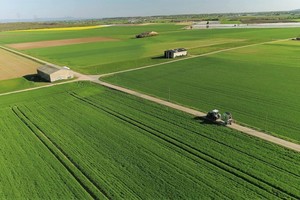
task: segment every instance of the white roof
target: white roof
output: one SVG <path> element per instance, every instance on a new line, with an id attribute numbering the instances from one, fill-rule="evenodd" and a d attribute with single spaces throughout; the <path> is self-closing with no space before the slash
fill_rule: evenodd
<path id="1" fill-rule="evenodd" d="M 37 70 L 46 74 L 50 74 L 48 75 L 55 73 L 59 71 L 66 70 L 70 70 L 70 68 L 66 67 L 61 68 L 61 67 L 54 66 L 50 65 L 44 65 L 40 67 L 37 69 Z"/>
<path id="2" fill-rule="evenodd" d="M 42 66 L 37 69 L 37 70 L 42 72 L 46 74 L 52 74 L 56 72 L 61 70 L 61 69 L 55 66 L 45 65 Z"/>

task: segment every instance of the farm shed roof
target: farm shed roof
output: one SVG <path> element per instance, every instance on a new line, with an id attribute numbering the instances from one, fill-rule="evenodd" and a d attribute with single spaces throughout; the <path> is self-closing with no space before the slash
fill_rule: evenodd
<path id="1" fill-rule="evenodd" d="M 188 50 L 184 48 L 179 48 L 177 49 L 165 50 L 168 52 L 175 52 L 173 53 L 179 52 L 183 52 Z"/>
<path id="2" fill-rule="evenodd" d="M 61 70 L 60 68 L 53 66 L 48 65 L 44 65 L 40 67 L 39 66 L 38 70 L 46 74 L 52 74 L 56 72 Z"/>

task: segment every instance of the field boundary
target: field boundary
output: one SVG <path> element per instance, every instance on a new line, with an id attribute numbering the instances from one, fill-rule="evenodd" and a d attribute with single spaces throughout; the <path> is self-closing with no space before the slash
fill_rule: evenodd
<path id="1" fill-rule="evenodd" d="M 77 38 L 69 39 L 53 40 L 49 40 L 36 42 L 32 42 L 18 43 L 10 44 L 6 45 L 7 47 L 19 50 L 27 50 L 41 48 L 55 47 L 72 45 L 81 44 L 91 43 L 98 42 L 106 42 L 121 41 L 118 39 L 106 37 L 87 37 L 85 38 Z"/>
<path id="2" fill-rule="evenodd" d="M 233 166 L 229 163 L 227 163 L 215 158 L 208 154 L 186 143 L 181 141 L 174 137 L 165 134 L 159 130 L 149 126 L 145 124 L 123 114 L 112 110 L 101 105 L 96 105 L 92 100 L 81 97 L 79 95 L 72 93 L 70 95 L 79 100 L 105 112 L 110 115 L 122 121 L 138 128 L 144 131 L 154 137 L 158 138 L 158 139 L 183 151 L 188 154 L 187 158 L 188 157 L 198 163 L 199 162 L 197 159 L 203 160 L 211 165 L 220 169 L 228 173 L 230 173 L 238 178 L 243 180 L 267 192 L 272 195 L 274 191 L 278 194 L 282 195 L 286 197 L 290 197 L 297 198 L 297 197 L 287 191 L 285 191 L 278 187 L 267 182 L 259 177 L 254 176 L 240 169 Z"/>
<path id="3" fill-rule="evenodd" d="M 25 58 L 27 57 L 20 56 L 16 54 L 0 48 L 0 81 L 8 80 L 23 77 L 36 73 L 37 68 L 41 65 L 40 64 L 31 59 Z"/>
<path id="4" fill-rule="evenodd" d="M 12 49 L 8 48 L 4 46 L 0 45 L 0 48 L 7 51 L 15 54 L 26 58 L 34 61 L 44 65 L 56 66 L 58 66 L 54 64 L 44 60 L 28 55 Z M 80 80 L 90 80 L 90 76 L 89 78 L 88 75 L 86 75 L 73 71 L 75 76 Z M 55 85 L 59 85 L 57 84 L 52 84 Z M 75 79 L 74 81 L 76 81 Z M 67 83 L 66 81 L 65 83 Z"/>
<path id="5" fill-rule="evenodd" d="M 40 86 L 26 89 L 20 90 L 9 92 L 4 93 L 0 93 L 0 97 L 2 96 L 6 96 L 8 95 L 20 93 L 25 92 L 36 90 L 43 89 L 43 88 L 47 88 L 55 86 L 69 83 L 76 82 L 79 80 L 70 80 L 72 81 L 67 81 L 59 83 L 52 84 Z"/>
<path id="6" fill-rule="evenodd" d="M 135 96 L 144 99 L 175 109 L 195 116 L 206 116 L 206 113 L 201 112 L 197 110 L 193 109 L 173 103 L 154 97 L 144 94 L 122 87 L 98 80 L 95 80 L 91 82 L 93 82 L 114 90 L 115 90 Z M 284 147 L 295 151 L 300 153 L 300 145 L 280 138 L 259 131 L 234 123 L 230 126 L 227 127 L 249 135 L 259 138 L 264 140 Z"/>
<path id="7" fill-rule="evenodd" d="M 123 70 L 115 72 L 108 73 L 100 75 L 99 74 L 99 78 L 120 74 L 129 72 L 141 70 L 149 68 L 151 68 L 168 64 L 173 63 L 179 62 L 181 61 L 188 60 L 196 58 L 203 57 L 220 53 L 225 52 L 241 49 L 250 47 L 257 46 L 261 45 L 287 41 L 292 39 L 293 38 L 289 38 L 287 39 L 283 39 L 265 42 L 252 44 L 236 47 L 225 49 L 215 51 L 198 55 L 192 55 L 188 57 L 179 59 L 177 59 L 161 63 L 150 65 L 145 66 L 131 69 Z"/>
<path id="8" fill-rule="evenodd" d="M 1 45 L 0 44 L 0 48 L 7 51 L 15 54 L 26 58 L 32 60 L 41 64 L 47 64 L 53 66 L 57 66 L 53 64 L 46 61 L 44 61 L 40 59 L 30 56 L 20 52 L 14 50 L 3 46 Z"/>
<path id="9" fill-rule="evenodd" d="M 129 89 L 104 82 L 100 80 L 100 78 L 133 71 L 141 70 L 154 67 L 189 59 L 211 55 L 224 52 L 255 46 L 285 41 L 291 40 L 292 38 L 283 39 L 253 44 L 237 47 L 226 49 L 216 51 L 191 57 L 180 59 L 158 64 L 146 66 L 138 68 L 126 70 L 99 75 L 85 75 L 80 73 L 74 72 L 80 79 L 55 84 L 22 90 L 0 94 L 2 96 L 34 90 L 68 83 L 80 81 L 89 81 L 103 86 L 112 89 L 125 93 L 148 100 L 180 111 L 196 116 L 205 116 L 206 114 L 202 112 L 170 102 L 157 98 L 134 91 Z M 241 132 L 264 140 L 298 152 L 300 152 L 300 145 L 259 131 L 237 124 L 233 124 L 230 128 L 234 129 Z M 2 46 L 0 44 L 0 48 L 1 48 L 14 53 L 44 64 L 55 65 L 53 64 L 34 57 L 19 52 Z"/>
<path id="10" fill-rule="evenodd" d="M 60 147 L 59 147 L 47 136 L 32 122 L 30 120 L 17 106 L 15 106 L 11 108 L 16 117 L 21 120 L 24 124 L 36 137 L 51 153 L 65 168 L 75 179 L 93 199 L 109 199 L 105 191 L 100 188 L 88 177 L 85 173 L 81 171 L 77 164 L 72 161 L 63 151 Z"/>

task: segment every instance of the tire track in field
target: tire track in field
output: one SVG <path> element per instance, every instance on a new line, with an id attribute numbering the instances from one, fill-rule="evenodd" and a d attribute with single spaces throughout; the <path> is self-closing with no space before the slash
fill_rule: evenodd
<path id="1" fill-rule="evenodd" d="M 168 107 L 196 116 L 206 116 L 206 114 L 197 110 L 180 105 L 161 99 L 151 96 L 132 90 L 119 86 L 115 85 L 99 80 L 92 80 L 92 82 L 99 84 L 108 88 L 132 95 L 152 102 Z M 251 128 L 246 127 L 235 123 L 234 123 L 230 126 L 227 127 L 238 131 L 264 140 L 281 146 L 295 151 L 300 153 L 300 144 L 295 143 L 276 137 Z"/>
<path id="2" fill-rule="evenodd" d="M 100 169 L 98 167 L 96 171 L 92 166 L 91 171 L 91 172 L 96 175 L 92 176 L 91 174 L 90 177 L 95 183 L 99 183 L 96 185 L 105 185 L 107 189 L 111 189 L 111 192 L 107 192 L 111 198 L 112 199 L 117 199 L 121 198 L 120 194 L 117 192 L 120 187 L 112 184 L 110 183 L 114 183 L 114 181 L 110 182 L 106 182 L 108 181 L 100 175 L 102 177 L 100 177 L 96 174 L 95 173 Z M 64 108 L 70 107 L 70 105 L 68 104 L 61 104 L 57 105 L 52 105 L 51 107 L 52 109 L 57 111 L 56 115 L 60 115 L 64 118 L 67 118 L 71 115 L 67 115 L 65 114 L 67 113 L 63 112 Z M 135 199 L 142 199 L 137 193 L 130 188 L 126 187 L 126 188 L 127 189 L 123 190 L 132 196 L 127 198 L 132 199 L 134 199 L 133 197 L 137 197 Z M 47 111 L 43 105 L 36 102 L 39 106 L 41 110 L 37 111 L 41 113 L 47 112 Z M 115 175 L 111 175 L 110 177 L 114 179 L 120 180 L 121 183 L 125 186 L 126 186 L 126 183 Z M 72 137 L 72 139 L 83 141 L 85 140 L 84 137 L 77 136 L 76 138 Z M 106 168 L 103 168 L 101 164 L 100 172 L 101 171 L 103 176 L 104 175 L 106 174 Z M 71 106 L 81 106 L 83 102 L 79 101 L 75 101 L 78 103 Z M 69 124 L 68 125 L 73 127 L 79 124 L 73 122 Z M 55 119 L 56 114 L 51 116 L 47 116 L 50 117 L 55 120 L 51 122 L 57 121 Z M 31 111 L 26 105 L 25 107 Z M 75 109 L 74 112 L 78 112 Z M 68 113 L 72 115 L 74 113 Z M 93 178 L 94 176 L 97 177 L 98 178 Z M 58 100 L 59 102 L 59 99 L 55 99 Z"/>
<path id="3" fill-rule="evenodd" d="M 287 173 L 295 177 L 300 178 L 300 175 L 287 170 L 272 163 L 262 159 L 254 156 L 247 152 L 234 147 L 210 137 L 206 135 L 195 131 L 189 128 L 189 126 L 185 127 L 171 120 L 170 121 L 163 117 L 159 117 L 155 114 L 149 113 L 139 108 L 128 105 L 125 106 L 130 108 L 128 109 L 130 110 L 132 109 L 141 112 L 147 115 L 150 115 L 163 121 L 171 124 L 175 126 L 176 127 L 182 128 L 187 130 L 194 134 L 199 135 L 218 144 L 224 145 L 226 147 L 234 150 L 241 154 L 246 156 L 252 159 L 258 160 L 258 161 L 263 163 L 281 172 L 282 173 Z M 98 105 L 99 100 L 95 97 L 88 97 L 87 100 L 89 100 L 93 103 L 95 103 Z M 239 170 L 241 168 L 236 167 L 235 168 L 242 172 L 250 175 L 257 179 L 263 180 L 261 178 L 242 170 Z M 113 110 L 109 107 L 102 106 L 125 117 L 129 118 L 126 114 L 126 116 Z M 105 101 L 107 100 L 108 103 L 112 101 L 115 101 L 115 99 L 106 99 L 105 97 Z M 225 161 L 219 160 L 223 162 L 228 165 L 232 165 L 231 164 Z M 120 101 L 117 102 L 121 105 L 123 103 Z M 181 141 L 180 139 L 176 139 L 176 140 Z M 270 183 L 267 180 L 266 183 Z M 101 105 L 104 103 L 100 103 Z M 136 122 L 140 123 L 139 121 Z M 193 147 L 196 148 L 198 147 Z M 295 187 L 290 187 L 293 188 Z"/>
<path id="4" fill-rule="evenodd" d="M 16 117 L 24 123 L 24 124 L 37 138 L 51 153 L 52 155 L 58 159 L 58 160 L 75 179 L 86 191 L 92 198 L 97 200 L 104 199 L 110 199 L 105 191 L 98 187 L 96 183 L 86 174 L 82 171 L 80 170 L 79 166 L 70 159 L 62 149 L 53 142 L 50 138 L 45 135 L 39 127 L 32 122 L 30 120 L 23 111 L 22 111 L 16 106 L 15 106 L 11 108 Z"/>
<path id="5" fill-rule="evenodd" d="M 113 114 L 113 112 L 117 113 L 116 112 L 106 107 L 98 105 L 98 104 L 96 105 L 95 103 L 88 99 L 81 97 L 75 93 L 68 93 L 76 99 L 81 101 L 82 102 L 92 106 L 99 110 L 103 111 L 104 112 L 109 115 L 114 117 L 121 121 L 131 125 L 135 127 L 148 133 L 149 133 L 148 131 L 144 130 L 144 129 L 134 125 L 134 124 L 129 121 L 119 117 L 118 114 Z M 187 177 L 188 175 L 190 179 L 197 182 L 198 180 L 194 177 L 187 173 Z M 225 197 L 228 199 L 233 199 L 222 193 L 222 191 L 217 191 L 222 195 L 225 199 Z M 215 188 L 214 188 L 206 182 L 206 186 L 213 190 L 215 190 Z M 175 150 L 169 147 L 171 146 L 164 144 L 162 144 L 163 146 L 173 150 Z M 155 140 L 159 142 L 161 142 L 160 138 L 156 137 Z M 198 161 L 193 158 L 189 158 L 192 160 L 198 163 Z M 181 153 L 180 151 L 175 149 L 176 152 Z M 230 179 L 233 181 L 234 181 L 233 179 L 229 178 Z M 165 162 L 165 160 L 162 161 Z M 215 167 L 214 164 L 213 167 Z M 176 168 L 179 170 L 177 167 Z M 256 192 L 258 191 L 253 191 Z M 107 109 L 109 110 L 106 110 Z"/>
<path id="6" fill-rule="evenodd" d="M 96 105 L 95 103 L 88 99 L 84 98 L 73 92 L 70 92 L 69 94 L 76 99 L 90 106 L 92 106 L 99 110 L 100 110 L 111 116 L 112 116 L 120 120 L 120 118 L 116 115 L 112 114 L 114 111 L 106 107 L 98 105 L 98 104 Z M 188 173 L 185 172 L 178 168 L 179 167 L 173 166 L 175 167 L 182 172 L 186 173 L 187 177 L 188 175 L 190 179 L 196 182 L 200 181 L 199 180 L 192 176 Z M 223 191 L 217 191 L 221 194 L 217 194 L 221 197 L 222 194 L 223 198 L 226 197 L 227 199 L 231 199 L 230 197 L 226 196 L 227 195 L 221 192 Z M 206 183 L 206 186 L 211 189 L 214 190 L 215 190 L 212 185 L 208 185 L 208 183 Z M 121 121 L 128 123 L 129 122 L 125 121 L 121 119 Z M 162 160 L 162 162 L 167 162 L 164 160 Z M 170 149 L 171 149 L 168 145 L 167 147 Z M 128 124 L 132 125 L 132 123 L 130 123 Z M 164 146 L 166 146 L 165 144 Z M 174 150 L 173 148 L 172 150 Z M 159 159 L 161 159 L 160 157 Z M 111 111 L 108 111 L 109 110 Z M 134 194 L 134 191 L 133 192 Z"/>
<path id="7" fill-rule="evenodd" d="M 88 165 L 89 162 L 85 162 L 86 168 L 82 165 L 78 164 L 79 168 L 80 168 L 88 174 L 90 179 L 96 184 L 101 187 L 106 188 L 104 189 L 110 198 L 111 199 L 118 199 L 122 198 L 122 194 L 117 192 L 121 189 L 120 185 L 116 185 L 114 181 L 107 181 L 106 176 L 105 178 L 106 172 L 106 168 L 99 164 L 100 168 L 96 168 L 92 165 Z M 62 104 L 56 105 L 56 104 L 51 106 L 51 109 L 56 111 L 55 115 L 47 116 L 43 122 L 47 122 L 48 118 L 51 118 L 50 123 L 55 124 L 55 120 L 57 123 L 56 115 L 60 115 L 64 118 L 68 118 L 74 114 L 78 110 L 73 110 L 72 112 L 67 114 L 62 110 L 70 108 L 71 104 Z M 134 191 L 130 187 L 127 191 L 127 186 L 124 192 L 128 195 L 128 199 L 132 199 L 141 200 L 142 198 Z M 74 140 L 83 141 L 90 146 L 92 146 L 96 143 L 91 144 L 86 142 L 84 137 L 80 134 L 75 134 L 75 137 L 71 136 L 71 143 L 73 139 Z M 43 113 L 47 112 L 44 105 L 39 103 L 40 102 L 35 102 L 34 107 L 38 106 L 39 108 L 38 113 Z M 116 175 L 112 174 L 109 178 L 120 180 L 121 183 L 126 186 L 126 184 L 123 180 L 119 179 Z M 74 121 L 70 123 L 67 125 L 73 127 L 79 124 Z M 35 112 L 32 109 L 25 105 L 26 113 L 28 109 L 29 112 Z M 82 106 L 82 102 L 76 101 L 77 104 L 71 106 Z M 93 150 L 88 151 L 93 153 L 88 156 L 89 158 L 94 157 Z M 83 146 L 77 146 L 79 151 L 82 150 Z M 64 126 L 60 126 L 61 130 L 64 130 Z M 58 102 L 61 99 L 56 99 L 56 97 L 54 97 Z M 70 130 L 67 126 L 66 131 Z M 76 131 L 72 130 L 73 133 L 76 133 Z M 73 158 L 73 155 L 68 157 Z M 98 173 L 100 170 L 101 174 Z M 64 143 L 64 140 L 61 141 Z M 76 162 L 75 160 L 74 158 L 74 162 Z M 89 124 L 86 125 L 89 126 Z M 55 141 L 55 139 L 52 140 Z M 101 154 L 102 156 L 102 151 Z M 102 162 L 97 162 L 100 163 Z"/>
<path id="8" fill-rule="evenodd" d="M 77 99 L 82 101 L 92 106 L 105 112 L 110 115 L 115 117 L 122 121 L 123 121 L 144 131 L 161 140 L 174 146 L 195 157 L 195 158 L 190 158 L 197 162 L 197 158 L 200 159 L 205 161 L 210 164 L 214 166 L 247 182 L 267 192 L 272 195 L 276 196 L 279 194 L 281 198 L 299 199 L 300 197 L 275 185 L 264 180 L 259 177 L 256 177 L 233 166 L 224 162 L 221 160 L 213 157 L 205 152 L 202 151 L 171 136 L 167 135 L 160 131 L 141 122 L 129 117 L 117 112 L 102 105 L 95 104 L 95 103 L 85 98 L 79 96 L 73 93 L 69 95 L 71 95 Z"/>
<path id="9" fill-rule="evenodd" d="M 98 75 L 85 75 L 75 72 L 76 76 L 80 79 L 62 83 L 58 83 L 50 85 L 33 88 L 0 94 L 2 96 L 35 90 L 45 87 L 50 87 L 67 83 L 79 81 L 90 81 L 108 88 L 126 93 L 135 96 L 169 107 L 190 114 L 197 116 L 205 116 L 205 113 L 179 105 L 165 101 L 161 99 L 156 98 L 131 90 L 118 86 L 101 81 L 98 79 L 107 76 L 109 76 L 127 72 L 140 70 L 153 67 L 164 65 L 169 63 L 178 62 L 183 60 L 195 58 L 195 57 L 190 57 L 186 58 L 163 63 L 152 65 L 142 67 L 133 69 L 125 70 L 106 74 Z M 241 132 L 261 139 L 281 146 L 295 151 L 300 153 L 300 145 L 268 134 L 246 127 L 237 124 L 233 124 L 230 128 L 234 129 Z M 216 51 L 205 54 L 198 55 L 197 57 L 202 57 L 219 53 L 224 52 L 255 46 L 285 41 L 292 39 L 290 38 L 286 39 L 283 39 L 265 42 L 247 45 L 226 49 Z M 40 63 L 54 65 L 52 64 L 37 58 L 19 52 L 0 45 L 0 49 L 1 48 L 16 54 L 33 60 Z"/>
<path id="10" fill-rule="evenodd" d="M 218 144 L 225 146 L 225 147 L 233 149 L 238 152 L 253 159 L 257 160 L 261 162 L 271 166 L 279 170 L 294 176 L 300 178 L 300 175 L 282 168 L 278 166 L 261 158 L 256 157 L 252 155 L 248 152 L 247 151 L 243 151 L 239 149 L 224 142 L 218 140 L 205 134 L 200 133 L 192 129 L 191 130 L 189 126 L 183 126 L 179 123 L 175 123 L 174 121 L 170 120 L 169 121 L 166 117 L 162 117 L 158 115 L 156 115 L 152 113 L 146 112 L 146 111 L 136 107 L 129 105 L 126 106 L 129 107 L 129 108 L 153 117 L 160 119 L 160 120 L 173 125 L 173 126 L 185 129 L 189 131 L 194 134 L 199 135 L 202 137 L 212 141 Z M 89 98 L 92 98 L 94 100 L 98 100 L 91 97 Z M 121 102 L 117 102 L 121 104 L 123 103 Z M 114 101 L 116 101 L 115 98 Z"/>

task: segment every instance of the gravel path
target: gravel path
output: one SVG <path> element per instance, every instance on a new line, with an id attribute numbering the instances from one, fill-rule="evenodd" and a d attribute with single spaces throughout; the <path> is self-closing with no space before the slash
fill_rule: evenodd
<path id="1" fill-rule="evenodd" d="M 196 116 L 204 117 L 206 114 L 202 112 L 176 104 L 157 98 L 147 95 L 131 90 L 118 86 L 114 85 L 98 80 L 94 80 L 91 82 L 94 82 L 106 87 L 126 93 L 141 98 L 160 104 L 180 111 Z M 229 128 L 242 132 L 249 135 L 257 137 L 269 142 L 282 146 L 295 151 L 300 152 L 300 145 L 298 144 L 287 141 L 259 131 L 246 127 L 233 123 Z"/>

